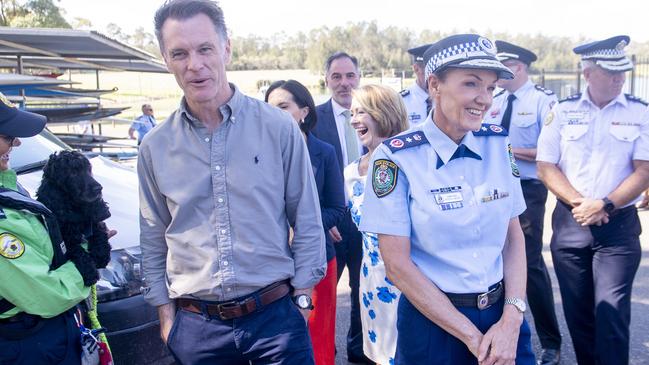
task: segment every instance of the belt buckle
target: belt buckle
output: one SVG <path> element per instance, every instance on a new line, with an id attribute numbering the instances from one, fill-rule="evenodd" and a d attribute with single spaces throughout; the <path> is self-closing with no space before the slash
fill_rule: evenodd
<path id="1" fill-rule="evenodd" d="M 234 301 L 229 301 L 231 302 L 226 302 L 218 305 L 218 314 L 222 321 L 223 320 L 228 320 L 232 318 L 234 318 L 229 316 L 224 312 L 225 310 L 238 307 L 240 305 L 238 302 Z"/>
<path id="2" fill-rule="evenodd" d="M 490 305 L 488 296 L 489 292 L 487 292 L 477 296 L 477 307 L 479 310 L 483 310 L 489 307 Z"/>

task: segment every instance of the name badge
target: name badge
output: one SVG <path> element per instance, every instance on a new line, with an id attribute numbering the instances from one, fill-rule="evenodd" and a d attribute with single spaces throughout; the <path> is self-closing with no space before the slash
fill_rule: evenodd
<path id="1" fill-rule="evenodd" d="M 432 189 L 431 191 L 433 194 L 435 202 L 437 203 L 441 210 L 446 211 L 444 210 L 458 209 L 463 207 L 463 199 L 462 190 L 461 186 L 456 186 L 452 187 L 448 187 L 436 189 Z"/>
<path id="2" fill-rule="evenodd" d="M 409 115 L 410 122 L 411 121 L 418 121 L 422 118 L 421 117 L 420 115 L 416 113 L 413 113 Z"/>
<path id="3" fill-rule="evenodd" d="M 581 120 L 586 119 L 590 112 L 586 111 L 566 111 L 565 114 L 565 118 L 571 120 Z"/>

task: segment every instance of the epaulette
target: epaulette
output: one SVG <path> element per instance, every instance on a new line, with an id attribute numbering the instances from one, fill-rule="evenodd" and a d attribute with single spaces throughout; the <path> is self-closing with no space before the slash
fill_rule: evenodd
<path id="1" fill-rule="evenodd" d="M 409 95 L 410 94 L 410 90 L 409 89 L 405 89 L 401 91 L 400 90 L 400 95 L 403 97 L 405 97 Z"/>
<path id="2" fill-rule="evenodd" d="M 582 95 L 581 93 L 577 93 L 560 100 L 559 103 L 560 103 L 568 101 L 574 101 L 580 99 Z"/>
<path id="3" fill-rule="evenodd" d="M 481 127 L 478 131 L 473 132 L 474 136 L 507 136 L 508 134 L 507 130 L 500 126 L 501 125 L 483 123 Z"/>
<path id="4" fill-rule="evenodd" d="M 499 97 L 499 96 L 503 95 L 506 91 L 506 89 L 502 89 L 502 90 L 493 96 L 493 98 Z"/>
<path id="5" fill-rule="evenodd" d="M 649 103 L 642 99 L 636 96 L 629 94 L 625 94 L 625 96 L 628 101 L 637 102 L 647 106 L 649 105 Z"/>
<path id="6" fill-rule="evenodd" d="M 537 90 L 538 90 L 546 94 L 547 95 L 554 95 L 554 93 L 553 91 L 549 89 L 545 89 L 544 87 L 535 84 L 536 91 Z"/>
<path id="7" fill-rule="evenodd" d="M 382 142 L 394 153 L 398 151 L 424 144 L 429 143 L 422 130 L 410 133 L 396 136 Z"/>

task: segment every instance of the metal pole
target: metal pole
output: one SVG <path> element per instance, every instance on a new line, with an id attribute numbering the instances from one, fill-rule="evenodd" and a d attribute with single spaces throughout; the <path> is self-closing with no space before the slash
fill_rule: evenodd
<path id="1" fill-rule="evenodd" d="M 545 88 L 545 71 L 543 68 L 541 71 L 541 86 Z"/>
<path id="2" fill-rule="evenodd" d="M 580 92 L 581 90 L 581 76 L 580 63 L 577 63 L 577 92 Z"/>
<path id="3" fill-rule="evenodd" d="M 633 95 L 635 94 L 635 81 L 636 71 L 635 67 L 633 67 L 631 70 L 630 83 L 630 88 L 629 93 Z M 636 56 L 635 54 L 631 56 L 631 58 L 633 65 L 637 64 L 636 63 Z"/>
<path id="4" fill-rule="evenodd" d="M 17 73 L 22 75 L 24 71 L 23 66 L 23 62 L 22 55 L 17 55 Z M 22 107 L 25 108 L 26 104 L 26 97 L 24 88 L 19 90 L 19 95 L 21 96 L 22 100 Z"/>

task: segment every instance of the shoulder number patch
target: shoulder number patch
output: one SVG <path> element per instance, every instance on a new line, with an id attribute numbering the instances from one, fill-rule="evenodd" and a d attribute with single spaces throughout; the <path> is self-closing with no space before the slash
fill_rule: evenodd
<path id="1" fill-rule="evenodd" d="M 384 159 L 379 159 L 374 162 L 372 176 L 372 186 L 375 193 L 379 198 L 386 196 L 392 192 L 396 186 L 398 175 L 398 166 L 392 161 Z"/>
<path id="2" fill-rule="evenodd" d="M 513 176 L 519 178 L 520 176 L 520 172 L 515 161 L 515 159 L 513 153 L 511 144 L 508 144 L 508 151 L 512 173 Z"/>
<path id="3" fill-rule="evenodd" d="M 12 234 L 8 233 L 2 233 L 0 236 L 0 255 L 8 259 L 14 259 L 18 258 L 23 255 L 25 250 L 25 246 L 23 242 L 17 237 Z"/>

